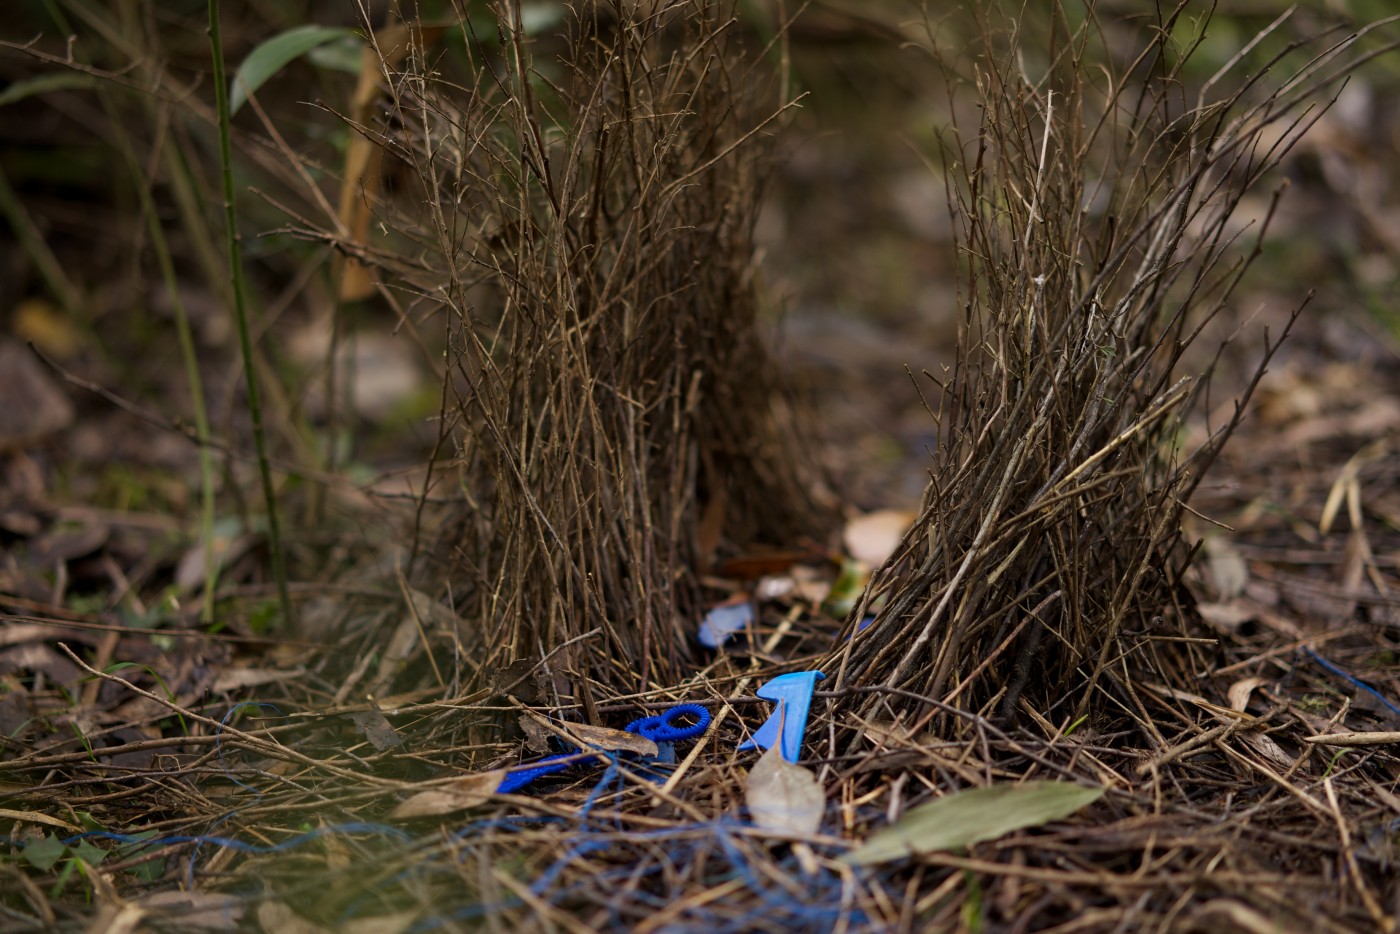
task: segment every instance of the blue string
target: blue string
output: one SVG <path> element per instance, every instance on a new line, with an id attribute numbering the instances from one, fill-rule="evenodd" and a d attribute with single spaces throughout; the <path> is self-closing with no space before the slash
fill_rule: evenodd
<path id="1" fill-rule="evenodd" d="M 249 707 L 270 708 L 276 712 L 278 716 L 282 716 L 280 709 L 275 704 L 263 702 L 245 701 L 232 706 L 221 719 L 215 738 L 215 748 L 220 769 L 231 782 L 245 789 L 260 795 L 261 793 L 257 788 L 242 781 L 235 777 L 225 763 L 221 743 L 223 728 L 228 725 L 229 719 L 242 708 Z"/>
<path id="2" fill-rule="evenodd" d="M 592 753 L 592 757 L 606 760 L 607 766 L 573 817 L 522 815 L 476 820 L 457 830 L 448 839 L 459 846 L 457 860 L 468 858 L 471 839 L 489 832 L 516 834 L 543 827 L 573 824 L 577 828 L 563 840 L 560 854 L 530 883 L 529 890 L 535 898 L 560 907 L 601 885 L 627 892 L 626 899 L 606 906 L 613 926 L 620 929 L 635 919 L 632 910 L 656 911 L 674 902 L 675 894 L 653 890 L 660 881 L 648 881 L 649 892 L 637 885 L 637 881 L 670 879 L 669 868 L 708 845 L 705 876 L 717 882 L 740 878 L 758 902 L 746 912 L 736 913 L 732 903 L 688 907 L 667 930 L 705 930 L 706 934 L 768 929 L 830 931 L 841 925 L 864 926 L 870 921 L 857 906 L 841 905 L 842 876 L 824 868 L 803 883 L 811 897 L 799 899 L 760 873 L 748 861 L 737 830 L 746 823 L 729 815 L 710 821 L 642 831 L 625 829 L 620 815 L 599 817 L 595 805 L 624 786 L 623 757 L 610 753 Z M 207 844 L 247 854 L 262 855 L 288 851 L 332 834 L 360 834 L 384 837 L 409 846 L 423 841 L 394 826 L 356 821 L 322 827 L 270 845 L 258 845 L 215 834 L 172 835 L 156 838 L 105 831 L 90 831 L 62 840 L 65 845 L 84 839 L 108 840 L 145 850 L 188 843 Z M 663 744 L 702 735 L 711 722 L 707 708 L 684 703 L 655 716 L 638 718 L 627 729 Z M 521 907 L 521 898 L 509 897 L 497 902 L 480 902 L 419 921 L 411 929 L 415 934 Z M 447 866 L 415 859 L 395 881 L 411 876 L 454 871 Z M 590 875 L 571 883 L 562 882 L 568 869 L 589 859 Z M 648 775 L 665 773 L 648 760 L 627 759 L 627 767 Z M 794 874 L 799 870 L 791 853 L 780 861 L 785 870 Z M 346 907 L 347 920 L 363 907 L 363 897 Z M 616 867 L 598 872 L 595 864 L 603 857 Z M 561 757 L 551 757 L 523 772 L 531 773 Z M 274 705 L 249 702 L 238 707 Z M 237 707 L 224 716 L 227 723 Z"/>
<path id="3" fill-rule="evenodd" d="M 1400 708 L 1367 683 L 1353 676 L 1333 663 L 1324 658 L 1310 648 L 1304 645 L 1303 650 L 1316 662 L 1326 670 L 1350 682 L 1357 688 L 1372 696 L 1394 714 L 1400 715 Z"/>
<path id="4" fill-rule="evenodd" d="M 803 879 L 810 898 L 797 899 L 781 886 L 767 881 L 746 859 L 738 832 L 746 823 L 728 815 L 713 820 L 648 831 L 613 831 L 602 827 L 590 830 L 586 813 L 577 835 L 564 844 L 565 850 L 529 885 L 533 897 L 566 910 L 571 899 L 612 886 L 627 892 L 627 901 L 609 904 L 609 929 L 623 930 L 635 920 L 624 913 L 628 907 L 658 911 L 676 900 L 674 894 L 649 892 L 636 883 L 665 872 L 668 864 L 682 863 L 706 841 L 717 843 L 720 852 L 709 857 L 721 864 L 705 874 L 716 884 L 737 877 L 757 897 L 758 905 L 735 915 L 732 902 L 687 908 L 665 931 L 703 930 L 708 934 L 769 930 L 832 931 L 843 925 L 861 929 L 872 922 L 856 904 L 841 905 L 842 878 L 838 873 L 821 867 L 816 876 Z M 511 896 L 498 902 L 469 904 L 441 916 L 419 920 L 409 931 L 418 934 L 523 906 L 523 900 Z M 606 854 L 622 866 L 600 872 L 591 866 L 588 878 L 568 885 L 559 885 L 560 878 L 572 862 Z M 620 777 L 620 773 L 601 779 L 585 808 Z M 779 862 L 785 871 L 795 876 L 801 871 L 790 854 Z M 667 860 L 655 860 L 656 847 L 664 847 Z M 479 827 L 493 822 L 476 822 Z"/>
<path id="5" fill-rule="evenodd" d="M 364 822 L 351 822 L 342 824 L 325 826 L 268 846 L 260 846 L 232 838 L 206 834 L 192 835 L 171 835 L 153 838 L 136 835 L 97 830 L 77 834 L 61 840 L 64 845 L 87 839 L 102 839 L 124 844 L 141 844 L 142 849 L 159 846 L 170 846 L 189 843 L 208 844 L 239 852 L 260 855 L 282 852 L 304 845 L 322 837 L 341 834 L 368 834 L 395 838 L 404 841 L 413 840 L 412 836 L 398 827 Z"/>

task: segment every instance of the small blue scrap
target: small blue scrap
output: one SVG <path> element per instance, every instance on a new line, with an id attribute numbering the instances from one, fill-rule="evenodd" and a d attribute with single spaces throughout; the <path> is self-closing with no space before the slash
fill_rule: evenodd
<path id="1" fill-rule="evenodd" d="M 868 614 L 862 618 L 853 632 L 847 636 L 847 641 L 853 638 L 857 635 L 865 631 L 875 623 L 876 616 L 872 614 Z"/>
<path id="2" fill-rule="evenodd" d="M 751 602 L 746 600 L 741 603 L 722 605 L 711 609 L 702 620 L 697 635 L 698 641 L 707 648 L 718 649 L 734 634 L 747 628 L 754 619 L 754 610 Z"/>
<path id="3" fill-rule="evenodd" d="M 767 682 L 756 691 L 757 696 L 777 702 L 777 708 L 751 738 L 738 747 L 740 751 L 760 747 L 766 749 L 780 743 L 780 755 L 789 762 L 796 763 L 800 757 L 800 751 L 816 681 L 825 677 L 821 671 L 811 670 L 781 675 Z"/>
<path id="4" fill-rule="evenodd" d="M 651 740 L 658 745 L 658 756 L 654 758 L 662 762 L 674 762 L 674 752 L 669 744 L 699 736 L 710 726 L 711 714 L 704 706 L 696 704 L 680 704 L 671 707 L 661 714 L 640 718 L 627 724 L 625 730 Z M 541 777 L 563 771 L 579 761 L 580 751 L 542 758 L 530 767 L 515 770 L 506 775 L 496 789 L 497 793 L 514 793 Z M 695 721 L 685 725 L 686 718 Z"/>

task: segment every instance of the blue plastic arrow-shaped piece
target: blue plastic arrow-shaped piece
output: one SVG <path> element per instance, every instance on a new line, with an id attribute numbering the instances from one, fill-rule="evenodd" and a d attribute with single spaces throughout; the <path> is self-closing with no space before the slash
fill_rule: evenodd
<path id="1" fill-rule="evenodd" d="M 783 674 L 770 680 L 756 691 L 757 696 L 776 702 L 777 708 L 749 740 L 740 745 L 738 749 L 770 748 L 780 742 L 780 756 L 795 764 L 800 756 L 801 745 L 816 681 L 824 678 L 824 673 L 815 670 Z"/>

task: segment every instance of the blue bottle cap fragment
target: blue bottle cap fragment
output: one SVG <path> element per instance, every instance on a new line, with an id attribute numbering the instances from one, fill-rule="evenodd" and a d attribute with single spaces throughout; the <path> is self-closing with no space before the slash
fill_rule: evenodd
<path id="1" fill-rule="evenodd" d="M 700 625 L 697 635 L 698 641 L 703 645 L 712 649 L 718 649 L 735 633 L 745 629 L 753 621 L 754 611 L 752 603 L 747 600 L 741 603 L 722 605 L 711 609 L 706 615 Z"/>

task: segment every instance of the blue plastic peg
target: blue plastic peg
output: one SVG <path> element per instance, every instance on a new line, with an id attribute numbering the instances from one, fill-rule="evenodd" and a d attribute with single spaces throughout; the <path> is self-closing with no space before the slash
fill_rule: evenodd
<path id="1" fill-rule="evenodd" d="M 776 702 L 777 708 L 750 739 L 739 746 L 739 750 L 761 748 L 767 749 L 780 742 L 780 756 L 795 764 L 800 756 L 801 745 L 816 681 L 824 678 L 824 673 L 814 670 L 782 674 L 757 689 L 757 696 Z"/>

